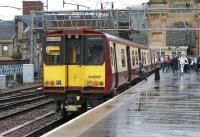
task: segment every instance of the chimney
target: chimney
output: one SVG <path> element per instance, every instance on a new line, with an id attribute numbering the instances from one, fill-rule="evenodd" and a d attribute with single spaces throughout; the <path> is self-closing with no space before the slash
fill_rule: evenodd
<path id="1" fill-rule="evenodd" d="M 43 11 L 44 6 L 42 1 L 23 1 L 23 15 L 29 15 L 31 10 L 39 11 Z"/>

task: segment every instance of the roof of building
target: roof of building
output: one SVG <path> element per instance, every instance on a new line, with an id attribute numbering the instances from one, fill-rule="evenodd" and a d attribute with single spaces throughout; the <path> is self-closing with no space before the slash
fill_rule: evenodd
<path id="1" fill-rule="evenodd" d="M 24 30 L 26 30 L 26 28 L 30 26 L 31 22 L 30 19 L 30 15 L 19 15 L 15 16 L 15 21 L 20 20 L 22 21 L 24 26 L 23 27 Z"/>
<path id="2" fill-rule="evenodd" d="M 24 23 L 28 26 L 30 26 L 31 22 L 30 19 L 30 15 L 23 15 L 22 18 Z"/>
<path id="3" fill-rule="evenodd" d="M 15 22 L 13 21 L 0 21 L 0 39 L 3 39 L 8 40 L 12 39 L 15 34 Z"/>

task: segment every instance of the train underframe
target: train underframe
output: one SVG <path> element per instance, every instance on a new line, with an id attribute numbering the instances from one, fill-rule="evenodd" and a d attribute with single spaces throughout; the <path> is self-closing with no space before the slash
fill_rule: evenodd
<path id="1" fill-rule="evenodd" d="M 57 94 L 55 93 L 51 93 L 50 96 L 55 99 L 56 103 L 56 112 L 61 112 L 61 115 L 65 117 L 69 115 L 71 113 L 81 113 L 85 112 L 89 109 L 93 108 L 103 102 L 107 100 L 113 96 L 111 94 L 95 93 L 81 93 L 81 91 L 75 90 L 71 90 L 64 93 Z"/>

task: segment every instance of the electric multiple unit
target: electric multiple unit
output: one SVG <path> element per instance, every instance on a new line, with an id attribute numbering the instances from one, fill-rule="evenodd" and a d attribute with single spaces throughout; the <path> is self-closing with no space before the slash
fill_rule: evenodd
<path id="1" fill-rule="evenodd" d="M 106 34 L 102 32 L 83 29 L 74 29 L 70 30 L 61 30 L 47 33 L 45 36 L 43 50 L 43 91 L 49 94 L 55 98 L 57 102 L 57 111 L 61 110 L 63 116 L 68 112 L 81 111 L 85 111 L 88 103 L 91 104 L 97 104 L 108 96 L 113 94 L 118 88 L 133 82 L 140 77 L 139 70 L 139 62 L 141 61 L 149 72 L 153 71 L 157 59 L 156 54 L 143 46 L 117 37 Z"/>

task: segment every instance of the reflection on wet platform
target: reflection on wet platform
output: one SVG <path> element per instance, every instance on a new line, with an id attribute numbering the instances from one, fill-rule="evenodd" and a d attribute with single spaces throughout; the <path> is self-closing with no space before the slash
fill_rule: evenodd
<path id="1" fill-rule="evenodd" d="M 138 95 L 132 97 L 124 104 L 110 114 L 92 127 L 85 131 L 80 137 L 200 137 L 200 76 L 195 74 L 185 74 L 184 76 L 174 75 L 171 73 L 162 73 L 160 81 L 150 81 L 148 80 L 146 84 L 151 84 L 145 90 L 137 93 Z"/>

